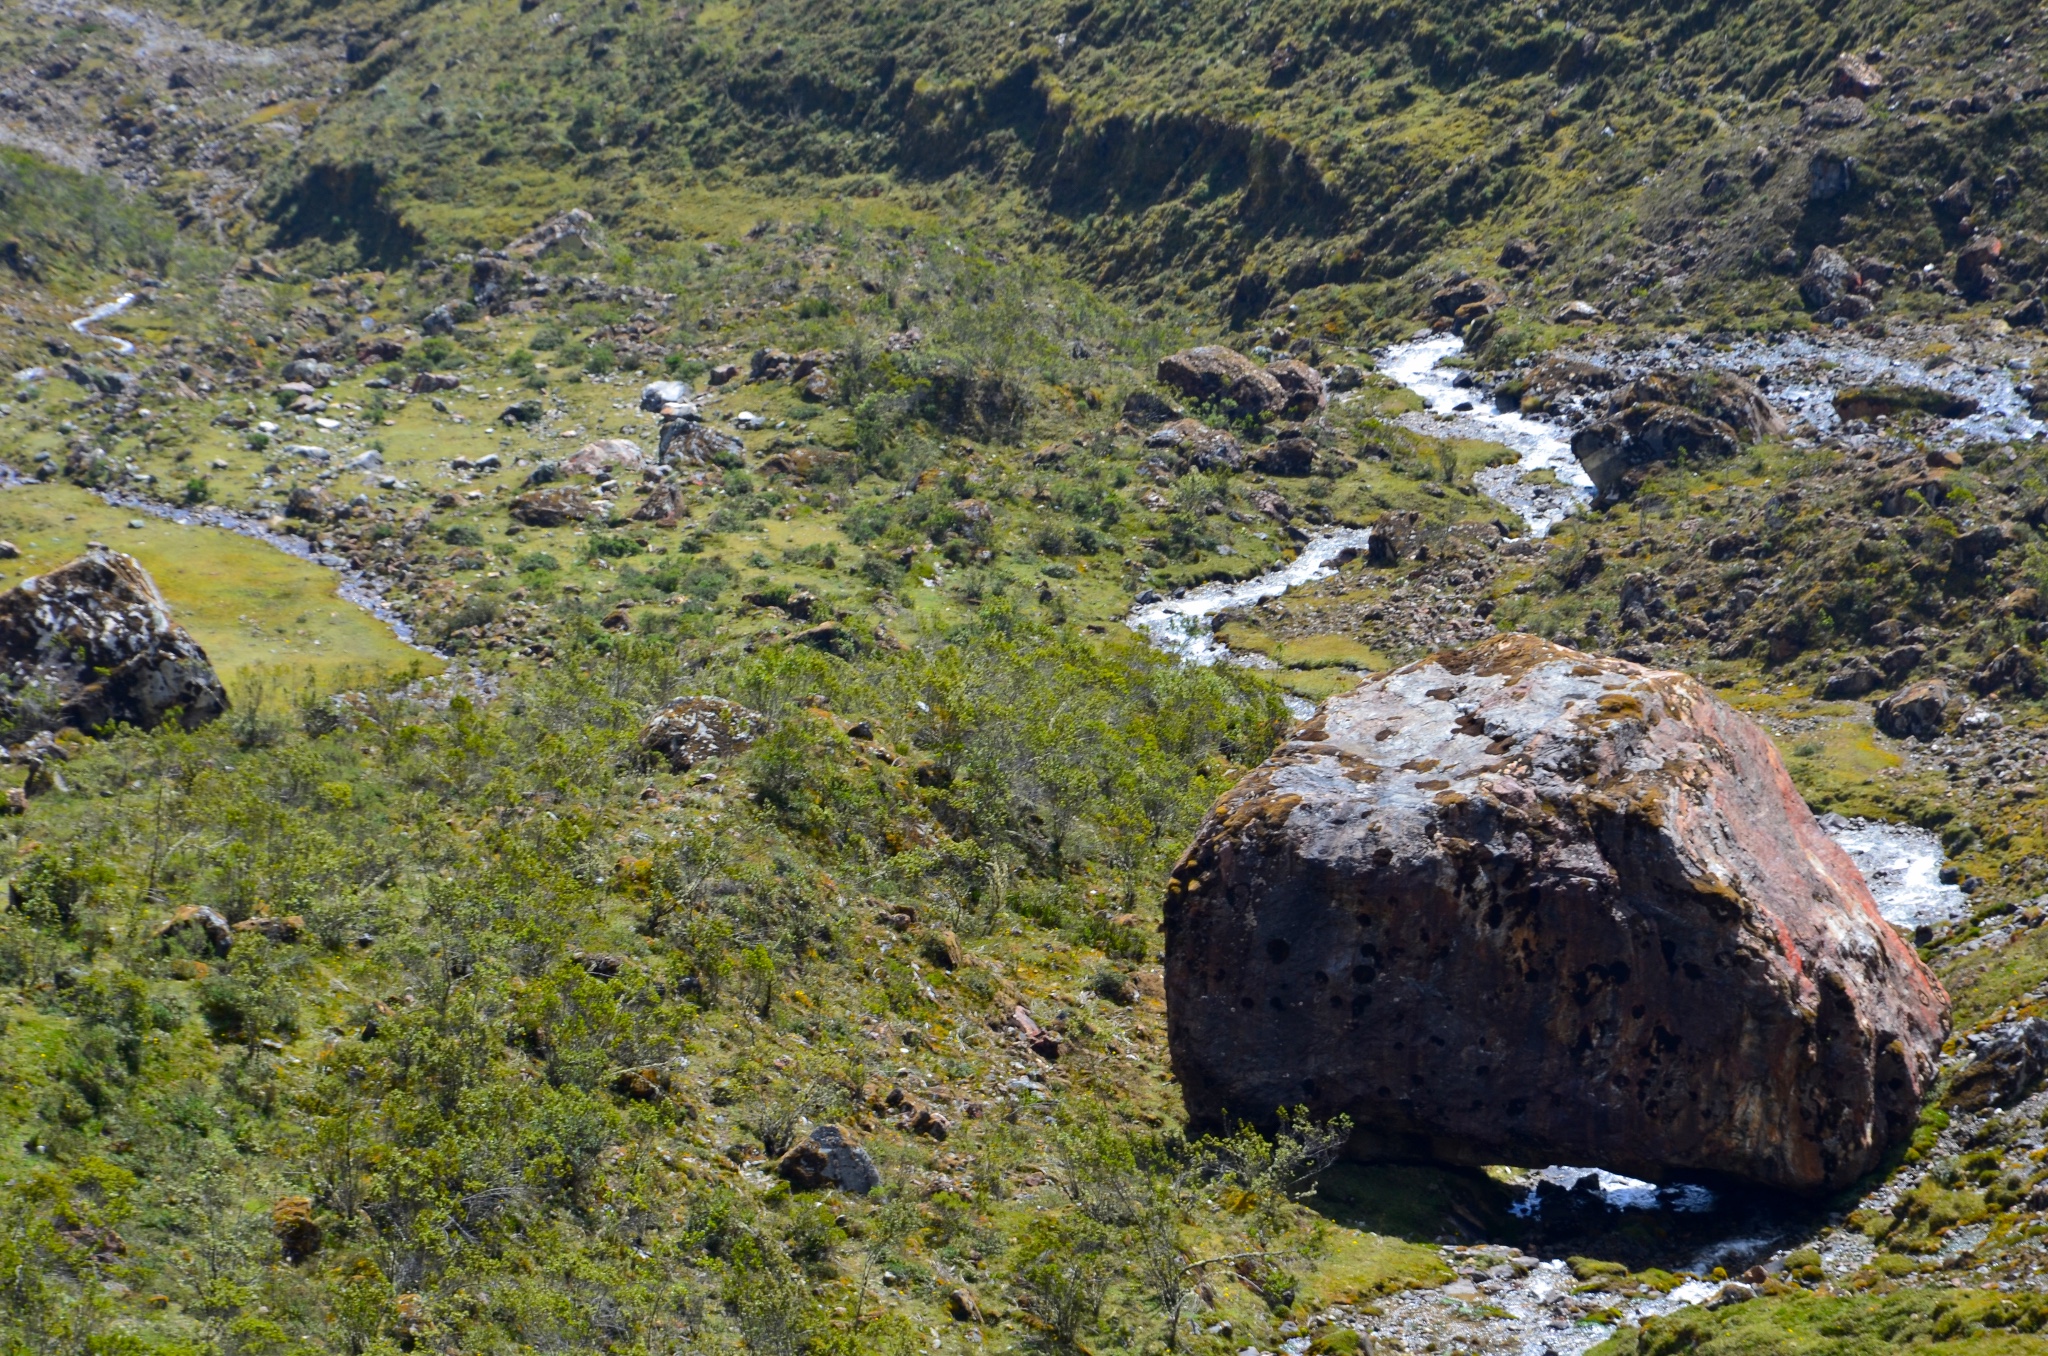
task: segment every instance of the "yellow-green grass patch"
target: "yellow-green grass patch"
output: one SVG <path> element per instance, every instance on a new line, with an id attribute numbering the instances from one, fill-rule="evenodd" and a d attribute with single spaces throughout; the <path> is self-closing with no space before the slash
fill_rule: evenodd
<path id="1" fill-rule="evenodd" d="M 152 575 L 178 620 L 205 649 L 231 691 L 259 669 L 286 670 L 329 687 L 351 674 L 391 672 L 418 665 L 423 672 L 440 672 L 441 662 L 399 641 L 386 624 L 338 596 L 335 573 L 258 541 L 216 527 L 187 526 L 109 506 L 96 495 L 75 487 L 47 483 L 0 492 L 0 533 L 21 548 L 21 559 L 9 563 L 1 586 L 48 571 L 82 555 L 92 540 L 134 556 Z"/>

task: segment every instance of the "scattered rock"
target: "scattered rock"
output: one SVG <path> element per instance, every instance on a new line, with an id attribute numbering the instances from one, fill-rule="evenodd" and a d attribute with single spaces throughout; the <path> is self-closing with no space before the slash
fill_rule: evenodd
<path id="1" fill-rule="evenodd" d="M 1581 300 L 1573 300 L 1562 307 L 1552 316 L 1553 324 L 1597 324 L 1604 318 L 1600 308 Z"/>
<path id="2" fill-rule="evenodd" d="M 688 383 L 680 381 L 656 381 L 646 385 L 641 392 L 639 407 L 643 412 L 660 413 L 668 406 L 688 403 L 692 392 Z"/>
<path id="3" fill-rule="evenodd" d="M 204 650 L 173 618 L 149 574 L 130 555 L 97 550 L 44 575 L 31 577 L 0 596 L 0 654 L 6 661 L 5 691 L 0 693 L 0 717 L 16 731 L 70 727 L 91 731 L 115 722 L 151 729 L 176 714 L 183 728 L 190 730 L 225 713 L 229 700 Z"/>
<path id="4" fill-rule="evenodd" d="M 428 394 L 456 390 L 461 386 L 461 378 L 455 374 L 424 371 L 415 374 L 410 387 L 414 394 Z"/>
<path id="5" fill-rule="evenodd" d="M 281 375 L 286 383 L 304 383 L 315 388 L 323 388 L 331 383 L 335 375 L 335 369 L 331 363 L 305 358 L 293 360 L 284 366 Z"/>
<path id="6" fill-rule="evenodd" d="M 1874 711 L 1874 722 L 1881 731 L 1896 738 L 1930 739 L 1940 734 L 1950 720 L 1953 695 L 1947 683 L 1937 678 L 1911 683 L 1877 704 Z"/>
<path id="7" fill-rule="evenodd" d="M 822 1125 L 813 1129 L 809 1136 L 792 1147 L 777 1163 L 776 1172 L 796 1190 L 805 1191 L 834 1187 L 856 1195 L 866 1195 L 881 1184 L 881 1176 L 869 1154 L 835 1125 Z"/>
<path id="8" fill-rule="evenodd" d="M 1167 888 L 1166 982 L 1172 1059 L 1196 1129 L 1271 1122 L 1274 1108 L 1303 1103 L 1313 1116 L 1352 1115 L 1354 1154 L 1467 1164 L 1581 1162 L 1653 1179 L 1696 1173 L 1810 1194 L 1846 1186 L 1912 1133 L 1947 1027 L 1947 997 L 1877 911 L 1853 864 L 1814 821 L 1763 732 L 1691 678 L 1579 653 L 1530 636 L 1506 635 L 1368 679 L 1324 708 L 1214 808 Z"/>
<path id="9" fill-rule="evenodd" d="M 504 409 L 498 417 L 500 421 L 509 424 L 534 425 L 540 423 L 545 415 L 545 408 L 538 399 L 524 399 L 515 402 Z"/>
<path id="10" fill-rule="evenodd" d="M 672 701 L 655 713 L 642 731 L 639 742 L 644 750 L 664 756 L 672 772 L 681 773 L 708 759 L 725 757 L 746 750 L 765 727 L 765 718 L 739 704 L 713 696 L 689 696 Z"/>

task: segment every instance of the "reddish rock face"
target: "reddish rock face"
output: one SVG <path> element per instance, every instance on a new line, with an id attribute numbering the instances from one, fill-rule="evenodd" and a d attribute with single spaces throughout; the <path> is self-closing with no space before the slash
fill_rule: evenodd
<path id="1" fill-rule="evenodd" d="M 1381 675 L 1331 702 L 1215 807 L 1168 886 L 1166 981 L 1173 1063 L 1197 1128 L 1270 1121 L 1281 1106 L 1354 1118 L 1353 1155 L 1467 1164 L 1592 1164 L 1657 1180 L 1682 1175 L 1819 1193 L 1853 1181 L 1910 1134 L 1947 1028 L 1948 998 L 1879 914 L 1855 866 L 1814 821 L 1763 733 L 1694 680 L 1510 634 Z"/>

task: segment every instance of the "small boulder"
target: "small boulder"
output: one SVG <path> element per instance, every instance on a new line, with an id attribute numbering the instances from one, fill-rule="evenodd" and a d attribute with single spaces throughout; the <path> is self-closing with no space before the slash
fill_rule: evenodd
<path id="1" fill-rule="evenodd" d="M 776 1172 L 796 1190 L 805 1191 L 834 1187 L 856 1195 L 866 1195 L 881 1184 L 881 1175 L 867 1151 L 835 1125 L 822 1125 L 813 1129 L 809 1136 L 792 1147 L 778 1162 Z"/>
<path id="2" fill-rule="evenodd" d="M 1183 417 L 1180 410 L 1153 392 L 1138 389 L 1127 395 L 1121 406 L 1121 417 L 1140 429 L 1151 429 Z"/>
<path id="3" fill-rule="evenodd" d="M 1896 738 L 1930 739 L 1939 735 L 1948 723 L 1953 695 L 1947 683 L 1937 678 L 1912 683 L 1877 704 L 1874 711 L 1874 722 L 1881 731 Z"/>
<path id="4" fill-rule="evenodd" d="M 1315 369 L 1297 360 L 1284 359 L 1270 364 L 1264 369 L 1280 386 L 1285 395 L 1285 403 L 1278 412 L 1288 419 L 1307 419 L 1326 408 L 1327 397 L 1323 378 Z"/>
<path id="5" fill-rule="evenodd" d="M 130 555 L 98 549 L 44 575 L 31 577 L 0 596 L 0 721 L 19 734 L 67 726 L 91 731 L 116 722 L 149 729 L 174 716 L 187 731 L 226 712 L 228 696 L 203 648 L 176 622 L 152 578 Z"/>
<path id="6" fill-rule="evenodd" d="M 2048 1073 L 2048 1021 L 2035 1016 L 2001 1026 L 1974 1040 L 1972 1061 L 1954 1078 L 1948 1101 L 1960 1111 L 1979 1112 L 2015 1104 L 2030 1094 Z"/>
<path id="7" fill-rule="evenodd" d="M 589 442 L 559 464 L 563 474 L 597 476 L 622 471 L 637 471 L 647 465 L 645 455 L 637 443 L 625 438 L 610 438 Z"/>
<path id="8" fill-rule="evenodd" d="M 513 498 L 506 509 L 513 519 L 525 525 L 539 527 L 555 527 L 589 519 L 596 515 L 597 510 L 579 487 L 556 485 L 523 493 Z"/>
<path id="9" fill-rule="evenodd" d="M 641 732 L 640 745 L 645 751 L 664 757 L 673 773 L 685 772 L 704 760 L 727 757 L 747 749 L 765 727 L 765 718 L 739 704 L 713 696 L 689 696 L 672 701 L 655 713 Z"/>
<path id="10" fill-rule="evenodd" d="M 561 213 L 507 244 L 504 253 L 516 259 L 534 260 L 558 253 L 566 253 L 584 257 L 595 255 L 601 250 L 597 220 L 587 210 L 576 208 Z"/>
<path id="11" fill-rule="evenodd" d="M 1831 76 L 1829 94 L 1831 98 L 1851 98 L 1867 101 L 1886 86 L 1884 79 L 1868 61 L 1851 53 L 1843 53 L 1838 58 Z"/>
<path id="12" fill-rule="evenodd" d="M 1959 419 L 1975 413 L 1979 407 L 1978 400 L 1968 396 L 1955 395 L 1937 388 L 1902 384 L 1847 387 L 1835 394 L 1831 401 L 1839 417 L 1845 420 L 1873 420 L 1880 416 L 1893 417 L 1914 413 L 1930 415 L 1947 419 Z"/>
<path id="13" fill-rule="evenodd" d="M 1832 248 L 1823 245 L 1814 247 L 1798 285 L 1801 298 L 1810 310 L 1820 310 L 1848 295 L 1859 285 L 1860 279 L 1845 257 Z"/>
<path id="14" fill-rule="evenodd" d="M 661 413 L 664 407 L 688 402 L 693 392 L 687 382 L 669 380 L 652 382 L 643 387 L 638 407 L 644 412 Z"/>
<path id="15" fill-rule="evenodd" d="M 1189 418 L 1173 421 L 1159 428 L 1146 438 L 1145 447 L 1172 451 L 1177 454 L 1184 468 L 1207 471 L 1236 471 L 1244 465 L 1243 451 L 1236 437 L 1228 432 L 1212 428 L 1198 420 Z"/>
<path id="16" fill-rule="evenodd" d="M 530 426 L 540 423 L 545 415 L 545 408 L 538 399 L 522 399 L 513 403 L 505 408 L 498 417 L 501 422 Z"/>
<path id="17" fill-rule="evenodd" d="M 421 371 L 414 376 L 410 389 L 414 394 L 430 394 L 458 389 L 461 384 L 461 378 L 455 374 L 426 371 Z"/>

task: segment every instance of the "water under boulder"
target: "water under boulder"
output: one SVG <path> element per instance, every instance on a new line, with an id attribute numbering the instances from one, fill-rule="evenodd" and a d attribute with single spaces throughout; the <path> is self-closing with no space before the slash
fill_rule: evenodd
<path id="1" fill-rule="evenodd" d="M 1166 978 L 1172 1060 L 1197 1128 L 1270 1123 L 1284 1106 L 1353 1119 L 1352 1156 L 1464 1165 L 1590 1163 L 1651 1180 L 1721 1180 L 1816 1194 L 1852 1183 L 1911 1133 L 1948 1027 L 1948 997 L 1880 914 L 1855 866 L 1812 817 L 1762 730 L 1690 677 L 1572 651 L 1529 635 L 1505 635 L 1387 672 L 1332 700 L 1214 808 L 1168 884 Z"/>

